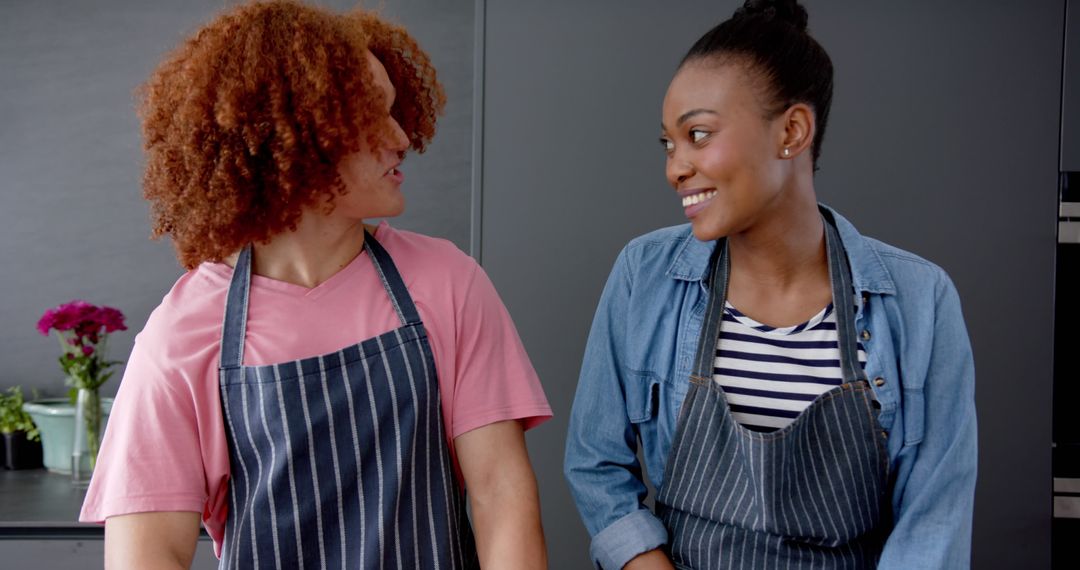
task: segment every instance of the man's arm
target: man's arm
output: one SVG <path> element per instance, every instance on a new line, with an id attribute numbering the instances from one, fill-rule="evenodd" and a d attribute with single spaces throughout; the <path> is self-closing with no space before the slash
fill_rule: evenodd
<path id="1" fill-rule="evenodd" d="M 170 570 L 190 568 L 196 549 L 199 531 L 200 515 L 194 512 L 149 512 L 109 517 L 105 524 L 105 569 L 110 570 Z"/>
<path id="2" fill-rule="evenodd" d="M 464 433 L 455 439 L 455 446 L 472 509 L 473 521 L 480 562 L 483 568 L 547 569 L 547 562 L 536 480 L 529 460 L 522 428 L 516 420 L 495 423 Z"/>

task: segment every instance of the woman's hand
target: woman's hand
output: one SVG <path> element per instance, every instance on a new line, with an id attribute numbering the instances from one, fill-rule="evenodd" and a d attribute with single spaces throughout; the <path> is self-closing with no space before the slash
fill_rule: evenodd
<path id="1" fill-rule="evenodd" d="M 654 549 L 641 554 L 631 560 L 624 566 L 624 570 L 674 570 L 674 566 L 663 551 L 658 549 Z"/>

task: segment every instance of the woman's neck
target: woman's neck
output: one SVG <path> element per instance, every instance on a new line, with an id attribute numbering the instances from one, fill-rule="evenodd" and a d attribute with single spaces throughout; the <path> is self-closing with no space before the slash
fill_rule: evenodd
<path id="1" fill-rule="evenodd" d="M 761 220 L 745 231 L 728 237 L 731 266 L 727 298 L 742 312 L 763 323 L 782 326 L 797 324 L 811 317 L 832 299 L 824 234 L 824 224 L 811 186 L 781 195 L 776 206 L 762 216 Z"/>
<path id="2" fill-rule="evenodd" d="M 819 268 L 825 267 L 825 250 L 823 222 L 815 204 L 813 209 L 801 208 L 796 210 L 788 208 L 769 214 L 769 219 L 757 224 L 745 231 L 729 237 L 729 252 L 733 274 L 737 272 L 744 277 L 756 281 L 771 288 L 787 288 L 796 286 L 806 274 L 820 274 Z"/>
<path id="3" fill-rule="evenodd" d="M 253 274 L 309 288 L 317 287 L 349 264 L 363 250 L 365 225 L 360 221 L 328 216 L 313 210 L 308 210 L 303 213 L 295 231 L 279 234 L 266 244 L 256 243 L 253 250 L 252 267 Z M 237 253 L 225 261 L 234 267 Z M 375 228 L 368 227 L 373 233 Z"/>

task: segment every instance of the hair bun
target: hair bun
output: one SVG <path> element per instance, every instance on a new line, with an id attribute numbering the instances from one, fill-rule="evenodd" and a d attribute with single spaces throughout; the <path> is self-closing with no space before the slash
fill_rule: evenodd
<path id="1" fill-rule="evenodd" d="M 743 6 L 734 13 L 733 18 L 752 17 L 759 17 L 765 20 L 788 23 L 801 31 L 806 31 L 808 24 L 808 14 L 805 8 L 795 0 L 746 0 Z"/>

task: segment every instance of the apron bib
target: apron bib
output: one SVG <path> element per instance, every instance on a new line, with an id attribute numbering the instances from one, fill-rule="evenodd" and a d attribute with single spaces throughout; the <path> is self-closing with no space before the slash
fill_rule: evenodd
<path id="1" fill-rule="evenodd" d="M 456 480 L 444 432 L 439 389 L 432 353 L 421 318 L 390 256 L 372 236 L 365 232 L 365 248 L 403 326 L 333 353 L 272 365 L 242 366 L 251 270 L 251 246 L 239 254 L 227 297 L 222 339 L 219 387 L 230 454 L 229 508 L 219 568 L 465 569 L 479 568 L 463 495 Z"/>
<path id="2" fill-rule="evenodd" d="M 726 240 L 718 243 L 712 259 L 710 295 L 688 394 L 681 408 L 672 448 L 665 467 L 665 484 L 656 499 L 657 514 L 669 532 L 670 554 L 676 567 L 705 570 L 738 568 L 857 569 L 875 568 L 888 530 L 888 459 L 884 433 L 877 419 L 877 404 L 858 360 L 849 269 L 839 236 L 831 220 L 824 220 L 833 303 L 836 316 L 843 384 L 819 396 L 791 425 L 767 434 L 746 429 L 734 420 L 722 389 L 713 379 L 717 345 L 726 297 L 729 263 Z"/>

